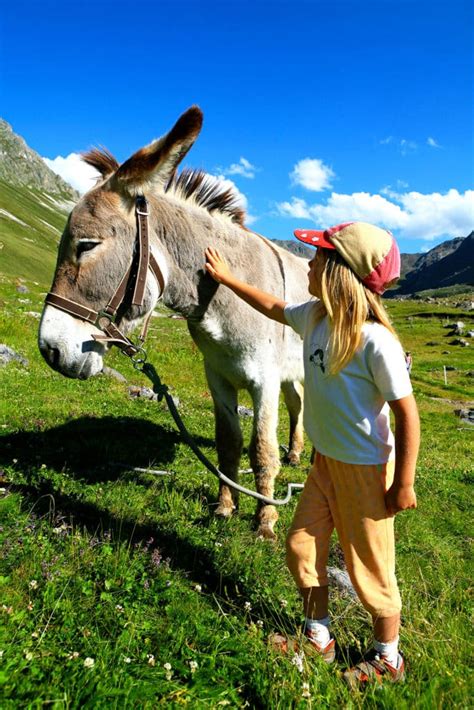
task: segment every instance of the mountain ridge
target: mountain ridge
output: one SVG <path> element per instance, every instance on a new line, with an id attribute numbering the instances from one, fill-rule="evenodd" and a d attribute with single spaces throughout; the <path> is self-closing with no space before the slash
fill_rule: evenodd
<path id="1" fill-rule="evenodd" d="M 5 120 L 0 117 L 0 179 L 9 184 L 43 190 L 53 195 L 61 196 L 67 201 L 78 201 L 79 193 L 71 186 L 49 168 L 39 154 L 29 147 L 24 139 L 13 131 L 12 126 Z"/>
<path id="2" fill-rule="evenodd" d="M 56 246 L 68 213 L 80 197 L 79 193 L 49 168 L 40 156 L 16 133 L 8 122 L 0 118 L 0 223 L 2 227 L 2 268 L 12 271 L 21 260 L 30 274 L 39 269 L 40 273 L 56 258 Z M 466 237 L 456 237 L 434 247 L 425 253 L 401 254 L 401 279 L 396 289 L 389 292 L 389 296 L 405 295 L 440 287 L 458 285 L 474 286 L 474 231 Z M 295 240 L 269 240 L 303 258 L 311 259 L 315 250 Z M 45 246 L 44 264 L 41 263 L 41 251 Z M 23 249 L 22 242 L 30 244 L 28 250 Z"/>

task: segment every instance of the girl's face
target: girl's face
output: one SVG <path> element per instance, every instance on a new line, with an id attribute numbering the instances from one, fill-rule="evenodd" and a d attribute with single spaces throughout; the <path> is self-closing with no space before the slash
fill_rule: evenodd
<path id="1" fill-rule="evenodd" d="M 318 298 L 321 297 L 320 285 L 325 261 L 324 256 L 321 249 L 316 249 L 315 255 L 309 262 L 308 283 L 308 290 L 310 294 Z"/>

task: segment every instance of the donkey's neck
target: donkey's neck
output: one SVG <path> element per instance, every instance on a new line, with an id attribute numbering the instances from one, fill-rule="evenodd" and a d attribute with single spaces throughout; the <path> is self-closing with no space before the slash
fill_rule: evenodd
<path id="1" fill-rule="evenodd" d="M 168 281 L 163 298 L 165 305 L 193 321 L 198 321 L 203 317 L 210 307 L 218 286 L 205 271 L 205 248 L 216 243 L 224 255 L 232 251 L 244 248 L 244 232 L 225 217 L 214 217 L 200 208 L 163 198 L 156 202 L 153 214 L 152 230 L 159 248 L 164 250 L 169 272 Z"/>

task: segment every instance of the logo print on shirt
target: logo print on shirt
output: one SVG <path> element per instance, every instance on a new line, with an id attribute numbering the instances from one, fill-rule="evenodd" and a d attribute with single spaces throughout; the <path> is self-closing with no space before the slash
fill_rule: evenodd
<path id="1" fill-rule="evenodd" d="M 310 357 L 310 362 L 311 362 L 315 365 L 320 368 L 323 374 L 325 373 L 324 357 L 324 353 L 322 349 L 318 348 L 314 352 Z"/>

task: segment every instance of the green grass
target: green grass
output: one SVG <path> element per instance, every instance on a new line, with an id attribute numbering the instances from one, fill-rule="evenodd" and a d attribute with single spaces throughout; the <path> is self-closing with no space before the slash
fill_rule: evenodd
<path id="1" fill-rule="evenodd" d="M 0 226 L 1 230 L 0 245 L 1 273 L 12 278 L 25 278 L 49 286 L 56 260 L 57 246 L 66 221 L 66 213 L 69 208 L 61 204 L 67 197 L 59 195 L 51 196 L 37 189 L 24 187 L 14 187 L 0 180 Z"/>
<path id="2" fill-rule="evenodd" d="M 371 628 L 363 607 L 334 590 L 332 594 L 333 626 L 339 646 L 338 664 L 330 668 L 306 652 L 300 672 L 293 658 L 276 655 L 265 641 L 272 631 L 295 633 L 301 618 L 300 602 L 284 563 L 284 533 L 291 520 L 295 500 L 281 510 L 276 544 L 258 541 L 253 530 L 254 501 L 243 496 L 239 515 L 226 522 L 213 517 L 218 485 L 181 440 L 163 403 L 128 397 L 127 385 L 103 376 L 84 382 L 64 379 L 47 368 L 35 347 L 38 321 L 28 313 L 40 310 L 46 283 L 25 277 L 28 294 L 19 294 L 11 277 L 0 279 L 1 318 L 0 339 L 29 360 L 28 366 L 12 363 L 0 369 L 1 567 L 0 704 L 2 708 L 144 708 L 188 706 L 194 708 L 305 708 L 309 707 L 380 708 L 468 708 L 471 703 L 472 632 L 469 624 L 471 571 L 469 513 L 472 495 L 472 430 L 465 431 L 452 409 L 473 400 L 471 349 L 445 345 L 445 320 L 473 320 L 450 305 L 392 300 L 388 306 L 406 349 L 414 353 L 413 380 L 421 413 L 423 433 L 417 484 L 419 509 L 397 516 L 398 572 L 404 605 L 402 643 L 410 668 L 405 685 L 350 694 L 339 675 L 348 660 L 371 641 Z M 212 405 L 203 373 L 202 358 L 188 336 L 184 322 L 164 317 L 153 319 L 148 355 L 181 403 L 180 413 L 206 454 L 215 461 Z M 119 352 L 108 355 L 108 364 L 124 373 L 130 384 L 148 384 Z M 276 493 L 284 493 L 288 481 L 303 481 L 309 459 L 308 445 L 300 470 L 283 466 Z M 282 407 L 279 435 L 282 444 L 287 440 L 287 421 Z M 134 471 L 133 467 L 169 470 L 168 477 Z M 242 419 L 245 438 L 249 440 L 251 420 Z M 331 562 L 340 565 L 340 553 L 335 542 Z M 444 385 L 442 366 L 455 365 Z M 242 475 L 243 484 L 252 486 L 252 476 Z M 250 465 L 245 451 L 241 467 Z M 441 346 L 425 345 L 435 339 Z"/>

